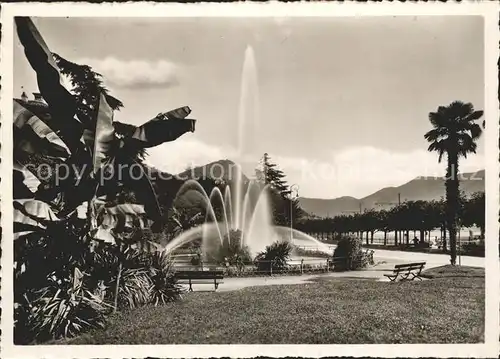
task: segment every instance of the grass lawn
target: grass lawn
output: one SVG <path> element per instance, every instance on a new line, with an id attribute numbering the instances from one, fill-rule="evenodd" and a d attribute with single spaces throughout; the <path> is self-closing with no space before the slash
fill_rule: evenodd
<path id="1" fill-rule="evenodd" d="M 480 342 L 484 340 L 484 269 L 446 266 L 425 271 L 431 279 L 420 282 L 391 283 L 362 279 L 320 277 L 307 284 L 253 287 L 231 292 L 198 292 L 187 294 L 183 301 L 159 307 L 144 307 L 116 314 L 105 330 L 94 331 L 73 339 L 57 342 L 64 344 L 175 344 L 233 343 L 252 344 L 293 343 L 323 344 L 346 343 L 459 343 Z"/>

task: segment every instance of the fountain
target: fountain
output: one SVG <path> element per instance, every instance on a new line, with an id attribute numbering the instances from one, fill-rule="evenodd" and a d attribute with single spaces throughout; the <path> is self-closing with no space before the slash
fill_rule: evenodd
<path id="1" fill-rule="evenodd" d="M 331 253 L 331 248 L 318 240 L 300 231 L 286 227 L 273 225 L 268 192 L 268 185 L 261 189 L 260 185 L 251 180 L 243 192 L 243 185 L 235 183 L 233 188 L 239 188 L 244 195 L 242 202 L 231 201 L 231 186 L 226 186 L 224 197 L 218 187 L 213 189 L 210 195 L 206 193 L 199 183 L 194 180 L 188 180 L 179 191 L 177 197 L 184 195 L 189 190 L 195 190 L 200 192 L 207 210 L 205 223 L 184 232 L 167 244 L 164 250 L 170 252 L 194 240 L 201 238 L 202 248 L 202 253 L 209 253 L 221 245 L 226 235 L 231 242 L 231 231 L 242 231 L 241 244 L 248 247 L 253 258 L 267 246 L 277 241 L 292 241 L 293 245 L 303 247 L 312 247 L 316 250 Z M 215 200 L 221 209 L 221 215 L 217 218 L 214 207 Z M 239 210 L 234 210 L 240 205 Z M 239 221 L 237 215 L 240 214 Z"/>
<path id="2" fill-rule="evenodd" d="M 215 250 L 223 244 L 224 238 L 231 242 L 231 234 L 235 231 L 241 232 L 241 244 L 248 248 L 252 257 L 254 257 L 269 245 L 277 241 L 290 241 L 297 246 L 308 246 L 331 254 L 331 249 L 314 238 L 297 230 L 273 225 L 268 188 L 252 180 L 248 182 L 243 180 L 243 174 L 240 166 L 234 166 L 235 179 L 225 186 L 224 195 L 219 188 L 214 188 L 209 196 L 199 183 L 193 180 L 189 180 L 184 183 L 178 192 L 177 197 L 184 195 L 188 190 L 195 190 L 201 193 L 206 209 L 206 219 L 204 224 L 184 232 L 165 246 L 164 251 L 171 252 L 183 246 L 192 241 L 201 239 L 201 250 L 204 255 Z M 243 66 L 238 119 L 238 154 L 240 158 L 247 153 L 248 138 L 245 138 L 249 131 L 245 131 L 245 125 L 257 126 L 259 103 L 256 64 L 253 50 L 250 46 L 246 48 Z M 221 209 L 221 215 L 217 218 L 214 208 L 214 200 Z"/>

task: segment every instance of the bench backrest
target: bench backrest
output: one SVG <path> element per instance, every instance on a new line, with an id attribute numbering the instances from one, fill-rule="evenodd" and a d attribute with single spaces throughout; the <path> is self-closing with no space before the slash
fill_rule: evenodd
<path id="1" fill-rule="evenodd" d="M 418 262 L 414 263 L 411 263 L 395 265 L 394 271 L 396 272 L 396 271 L 415 270 L 421 270 L 425 266 L 426 262 Z"/>
<path id="2" fill-rule="evenodd" d="M 176 271 L 175 276 L 179 279 L 223 279 L 223 271 L 218 270 L 216 271 L 197 271 L 193 270 L 191 271 Z"/>

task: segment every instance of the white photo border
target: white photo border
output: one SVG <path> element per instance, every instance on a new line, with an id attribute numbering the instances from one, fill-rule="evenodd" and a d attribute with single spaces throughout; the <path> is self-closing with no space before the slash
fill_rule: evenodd
<path id="1" fill-rule="evenodd" d="M 343 3 L 329 2 L 307 3 L 303 2 L 291 3 L 270 2 L 266 3 L 195 3 L 187 4 L 123 3 L 92 4 L 78 3 L 30 3 L 2 4 L 1 19 L 2 23 L 1 60 L 2 87 L 0 97 L 0 113 L 10 121 L 12 112 L 13 84 L 13 74 L 14 16 L 61 17 L 261 17 L 397 16 L 433 15 L 438 16 L 479 15 L 484 17 L 485 65 L 485 118 L 487 126 L 485 131 L 486 163 L 486 251 L 485 344 L 398 344 L 342 345 L 109 345 L 96 346 L 74 345 L 13 346 L 13 235 L 12 188 L 12 126 L 1 126 L 1 179 L 0 186 L 3 209 L 1 219 L 3 237 L 1 265 L 2 272 L 1 301 L 2 308 L 1 327 L 2 331 L 1 350 L 3 358 L 90 358 L 157 357 L 188 358 L 231 357 L 249 358 L 259 356 L 281 357 L 290 356 L 311 357 L 342 356 L 406 357 L 499 357 L 499 295 L 500 289 L 498 240 L 499 236 L 499 105 L 497 96 L 498 82 L 497 61 L 499 57 L 499 5 L 494 2 L 430 3 L 411 2 L 403 3 L 382 2 L 366 3 Z"/>

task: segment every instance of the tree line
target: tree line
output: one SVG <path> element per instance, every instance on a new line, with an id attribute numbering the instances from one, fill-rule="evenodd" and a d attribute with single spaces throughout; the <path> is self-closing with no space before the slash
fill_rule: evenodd
<path id="1" fill-rule="evenodd" d="M 374 234 L 380 232 L 384 234 L 384 245 L 387 245 L 389 233 L 393 232 L 395 245 L 407 243 L 410 239 L 410 232 L 418 233 L 418 242 L 423 243 L 429 232 L 440 228 L 444 251 L 448 248 L 447 243 L 448 227 L 446 213 L 446 204 L 445 199 L 429 201 L 407 201 L 395 206 L 389 210 L 365 210 L 364 212 L 347 215 L 341 215 L 330 218 L 308 218 L 301 221 L 297 228 L 305 232 L 317 234 L 329 233 L 339 237 L 347 235 L 355 235 L 359 238 L 365 239 L 367 244 L 373 241 Z M 478 227 L 481 232 L 481 238 L 484 238 L 485 226 L 485 192 L 477 192 L 467 197 L 461 195 L 457 209 L 458 217 L 458 223 L 460 227 Z"/>

